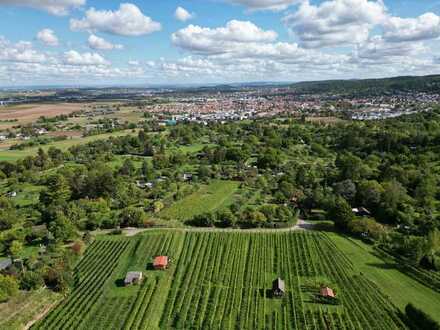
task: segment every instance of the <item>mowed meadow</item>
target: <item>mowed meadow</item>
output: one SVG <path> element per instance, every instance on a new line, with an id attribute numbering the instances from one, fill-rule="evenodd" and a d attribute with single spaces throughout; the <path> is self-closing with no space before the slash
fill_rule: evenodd
<path id="1" fill-rule="evenodd" d="M 349 257 L 351 241 L 341 242 L 330 234 L 315 232 L 246 233 L 242 232 L 202 232 L 171 230 L 153 230 L 134 237 L 108 236 L 97 237 L 75 269 L 75 286 L 72 293 L 43 319 L 34 325 L 33 329 L 280 329 L 406 329 L 399 317 L 398 297 L 391 292 L 385 292 L 380 288 L 388 284 L 375 281 L 393 281 L 393 278 L 369 276 L 368 269 Z M 315 285 L 325 280 L 335 288 L 339 305 L 331 305 L 318 300 L 319 288 Z M 143 271 L 144 279 L 140 285 L 124 287 L 123 281 L 127 271 Z M 273 298 L 271 293 L 272 281 L 280 276 L 285 282 L 286 292 L 282 298 Z M 154 270 L 152 266 L 153 257 L 166 254 L 171 260 L 169 268 L 164 271 Z M 430 301 L 440 303 L 440 294 L 430 290 Z M 366 257 L 369 252 L 353 246 L 357 259 L 362 250 Z M 408 296 L 418 293 L 409 285 L 407 289 Z M 411 285 L 413 279 L 401 274 Z"/>

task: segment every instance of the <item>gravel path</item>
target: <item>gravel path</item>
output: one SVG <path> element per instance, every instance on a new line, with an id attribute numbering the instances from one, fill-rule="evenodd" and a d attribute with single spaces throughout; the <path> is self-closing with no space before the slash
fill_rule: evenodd
<path id="1" fill-rule="evenodd" d="M 199 228 L 195 227 L 191 228 L 135 228 L 131 227 L 122 229 L 123 234 L 128 237 L 134 236 L 140 233 L 148 231 L 157 230 L 179 230 L 189 232 L 247 232 L 251 233 L 262 232 L 278 232 L 301 231 L 312 230 L 314 225 L 301 219 L 299 219 L 296 225 L 286 228 L 275 229 L 255 228 L 250 229 L 214 228 Z M 98 233 L 104 234 L 107 232 L 111 232 L 111 230 L 103 230 Z"/>

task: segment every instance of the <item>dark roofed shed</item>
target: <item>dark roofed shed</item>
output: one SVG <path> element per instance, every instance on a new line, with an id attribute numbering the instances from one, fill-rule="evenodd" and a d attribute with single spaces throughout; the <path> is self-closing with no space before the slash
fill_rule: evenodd
<path id="1" fill-rule="evenodd" d="M 285 283 L 281 278 L 277 278 L 277 279 L 273 281 L 272 292 L 274 296 L 279 297 L 283 296 L 285 292 Z"/>

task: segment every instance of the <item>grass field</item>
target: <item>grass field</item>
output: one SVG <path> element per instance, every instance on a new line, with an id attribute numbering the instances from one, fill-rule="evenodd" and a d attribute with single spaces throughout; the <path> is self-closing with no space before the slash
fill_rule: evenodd
<path id="1" fill-rule="evenodd" d="M 16 297 L 12 299 L 7 303 L 0 304 L 0 329 L 5 330 L 22 330 L 26 324 L 45 311 L 54 304 L 61 298 L 61 295 L 54 293 L 47 289 L 41 289 L 33 292 L 22 292 Z"/>
<path id="2" fill-rule="evenodd" d="M 175 202 L 169 207 L 159 213 L 159 217 L 170 219 L 176 219 L 182 221 L 188 220 L 197 215 L 202 213 L 219 209 L 232 203 L 234 194 L 238 188 L 239 184 L 238 182 L 230 181 L 223 181 L 217 180 L 208 185 L 204 185 L 197 191 L 179 201 Z"/>
<path id="3" fill-rule="evenodd" d="M 51 146 L 58 148 L 62 150 L 66 150 L 72 146 L 80 144 L 84 144 L 98 140 L 105 139 L 110 137 L 114 137 L 133 134 L 132 130 L 127 130 L 125 131 L 120 131 L 112 133 L 96 135 L 87 137 L 75 138 L 65 140 L 61 141 L 58 141 L 37 147 L 28 148 L 23 150 L 0 150 L 0 161 L 15 161 L 23 158 L 27 156 L 31 156 L 35 155 L 40 147 L 44 150 L 48 150 Z"/>
<path id="4" fill-rule="evenodd" d="M 331 233 L 329 237 L 334 241 L 338 248 L 342 250 L 353 263 L 356 268 L 372 281 L 388 296 L 394 304 L 403 310 L 407 303 L 411 302 L 416 306 L 428 313 L 440 323 L 440 294 L 423 285 L 401 272 L 392 264 L 386 262 L 374 255 L 372 247 L 357 240 L 348 239 L 338 234 Z"/>
<path id="5" fill-rule="evenodd" d="M 69 297 L 48 314 L 46 318 L 35 325 L 35 329 L 250 329 L 406 329 L 398 317 L 397 309 L 377 285 L 366 276 L 360 274 L 356 264 L 351 262 L 325 233 L 236 233 L 168 231 L 152 231 L 135 237 L 100 237 L 94 242 L 76 268 L 76 286 Z M 315 297 L 320 288 L 311 284 L 325 278 L 335 284 L 340 304 L 335 306 L 318 302 Z M 128 271 L 142 271 L 145 279 L 141 285 L 126 288 L 120 284 Z M 270 292 L 272 281 L 279 276 L 286 281 L 286 293 L 282 299 L 272 298 Z M 171 266 L 165 271 L 154 271 L 151 266 L 153 257 L 161 254 L 171 256 Z"/>

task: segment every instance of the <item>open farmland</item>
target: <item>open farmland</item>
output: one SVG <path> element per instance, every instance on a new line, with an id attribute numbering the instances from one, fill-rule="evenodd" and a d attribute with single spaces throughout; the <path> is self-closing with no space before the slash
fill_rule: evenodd
<path id="1" fill-rule="evenodd" d="M 59 115 L 66 115 L 83 109 L 85 105 L 80 103 L 57 103 L 55 104 L 45 104 L 9 106 L 4 108 L 0 108 L 0 121 L 13 120 L 15 119 L 21 124 L 31 123 L 32 122 L 43 116 L 48 117 L 53 117 Z M 15 126 L 17 123 L 14 123 Z"/>
<path id="2" fill-rule="evenodd" d="M 343 254 L 326 234 L 316 233 L 230 233 L 170 231 L 153 231 L 133 238 L 115 237 L 100 237 L 93 243 L 77 266 L 75 274 L 76 285 L 71 295 L 33 328 L 38 329 L 167 329 L 171 328 L 184 329 L 405 329 L 398 316 L 398 310 L 389 298 Z M 319 303 L 315 298 L 318 289 L 310 284 L 325 278 L 336 286 L 339 305 Z M 122 283 L 127 271 L 143 271 L 144 281 L 139 286 L 123 287 Z M 272 281 L 277 277 L 283 278 L 286 284 L 286 292 L 282 299 L 272 298 L 270 292 Z M 154 271 L 151 266 L 152 258 L 157 255 L 168 255 L 171 259 L 171 266 L 165 271 Z"/>

